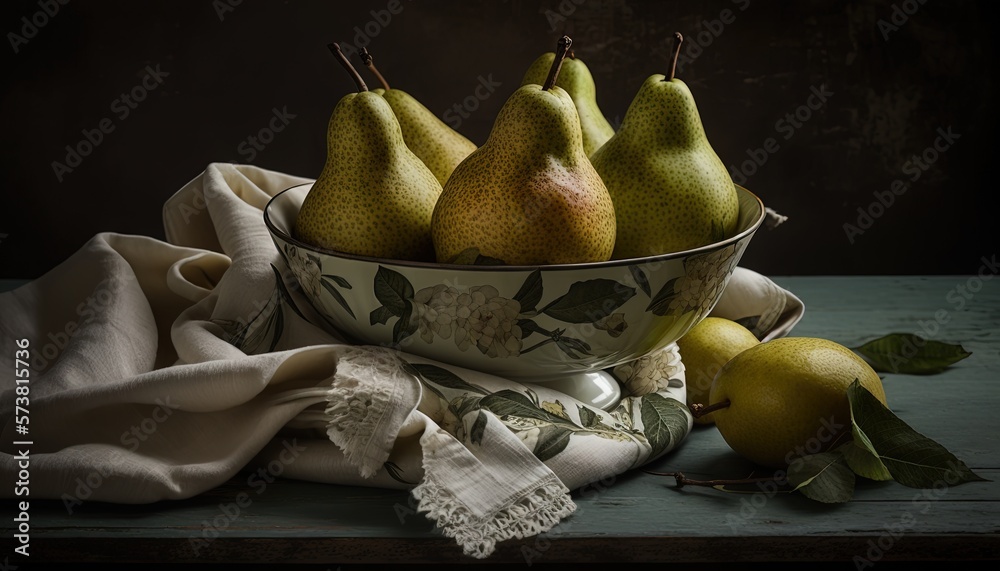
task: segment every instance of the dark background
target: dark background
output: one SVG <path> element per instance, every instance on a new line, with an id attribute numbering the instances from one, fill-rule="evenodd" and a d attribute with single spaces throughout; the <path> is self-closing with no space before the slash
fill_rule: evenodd
<path id="1" fill-rule="evenodd" d="M 324 163 L 327 119 L 334 106 L 354 85 L 324 47 L 329 41 L 356 42 L 358 28 L 374 33 L 369 47 L 392 86 L 408 91 L 439 116 L 474 94 L 481 77 L 501 83 L 458 128 L 477 144 L 486 140 L 494 117 L 531 62 L 566 32 L 597 80 L 599 104 L 610 121 L 617 125 L 644 77 L 667 71 L 672 31 L 681 31 L 703 51 L 677 73 L 695 94 L 710 141 L 725 163 L 737 168 L 770 137 L 779 145 L 743 184 L 790 220 L 776 230 L 757 233 L 741 264 L 767 274 L 969 274 L 996 252 L 994 215 L 987 203 L 993 184 L 997 100 L 993 76 L 996 53 L 986 2 L 692 0 L 400 1 L 397 15 L 387 12 L 390 0 L 250 2 L 69 2 L 52 17 L 35 16 L 43 7 L 35 0 L 2 3 L 4 136 L 0 212 L 0 277 L 37 277 L 69 256 L 98 231 L 163 236 L 161 206 L 175 191 L 215 161 L 235 161 L 314 178 Z M 58 181 L 51 167 L 106 117 L 115 127 L 80 165 Z M 149 65 L 170 75 L 122 120 L 113 108 L 115 100 L 141 82 Z M 843 224 L 859 224 L 858 207 L 867 209 L 897 178 L 910 184 L 905 192 L 849 240 Z M 267 126 L 276 107 L 296 117 L 252 158 L 239 145 Z M 923 153 L 948 127 L 961 136 L 912 182 L 911 156 Z M 796 110 L 809 118 L 791 132 L 775 123 Z M 831 93 L 819 109 L 805 111 L 813 88 Z M 28 39 L 23 17 L 45 23 Z M 11 33 L 26 36 L 14 52 Z"/>

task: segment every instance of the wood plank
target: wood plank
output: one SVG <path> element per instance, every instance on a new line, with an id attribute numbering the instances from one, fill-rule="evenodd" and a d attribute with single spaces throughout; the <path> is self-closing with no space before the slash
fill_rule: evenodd
<path id="1" fill-rule="evenodd" d="M 807 314 L 792 334 L 828 338 L 850 346 L 892 331 L 921 332 L 919 323 L 946 312 L 948 320 L 932 338 L 961 343 L 974 354 L 938 375 L 884 375 L 889 406 L 909 425 L 945 446 L 989 481 L 936 490 L 914 490 L 892 482 L 860 481 L 851 503 L 825 506 L 798 495 L 734 494 L 690 486 L 677 490 L 671 479 L 634 471 L 576 491 L 577 513 L 541 536 L 503 543 L 488 563 L 527 563 L 639 561 L 717 561 L 721 562 L 850 561 L 857 556 L 877 561 L 1000 560 L 1000 451 L 995 443 L 1000 399 L 998 335 L 1000 328 L 1000 281 L 989 280 L 959 308 L 947 296 L 969 280 L 968 276 L 780 277 L 774 280 L 804 299 Z M 170 561 L 250 563 L 291 562 L 313 563 L 346 562 L 470 563 L 453 540 L 444 537 L 421 515 L 413 513 L 408 494 L 398 491 L 278 480 L 259 495 L 239 477 L 217 489 L 188 500 L 144 506 L 86 504 L 70 515 L 59 502 L 32 502 L 33 561 Z M 691 478 L 747 476 L 752 466 L 730 450 L 714 427 L 698 427 L 677 451 L 646 467 L 658 471 L 683 471 Z M 254 502 L 229 522 L 222 509 L 241 491 L 250 492 Z M 218 537 L 195 553 L 192 538 L 204 538 L 213 521 L 225 524 Z"/>

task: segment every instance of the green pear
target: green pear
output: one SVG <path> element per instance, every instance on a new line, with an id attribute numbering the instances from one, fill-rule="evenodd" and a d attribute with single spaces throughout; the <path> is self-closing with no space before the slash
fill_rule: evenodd
<path id="1" fill-rule="evenodd" d="M 573 100 L 566 91 L 554 85 L 571 40 L 564 36 L 559 43 L 560 48 L 544 85 L 530 84 L 518 88 L 504 104 L 485 143 L 457 166 L 445 185 L 434 212 L 432 234 L 438 261 L 453 264 L 462 252 L 477 251 L 480 257 L 497 259 L 512 265 L 539 265 L 595 262 L 610 259 L 615 239 L 615 217 L 610 195 L 584 151 L 579 119 Z"/>
<path id="2" fill-rule="evenodd" d="M 581 125 L 585 153 L 590 156 L 614 135 L 614 129 L 604 116 L 597 103 L 595 82 L 591 73 L 583 61 L 575 57 L 571 50 L 568 60 L 563 62 L 556 84 L 570 95 L 577 109 Z M 525 73 L 521 84 L 543 84 L 555 58 L 555 52 L 547 52 L 536 59 Z"/>
<path id="3" fill-rule="evenodd" d="M 477 148 L 475 144 L 446 124 L 416 99 L 407 93 L 397 88 L 391 88 L 384 78 L 374 65 L 372 56 L 364 47 L 360 53 L 362 60 L 384 86 L 374 90 L 382 95 L 389 104 L 399 122 L 407 146 L 427 165 L 437 178 L 443 186 L 456 166 Z"/>
<path id="4" fill-rule="evenodd" d="M 441 191 L 441 185 L 431 171 L 405 144 L 399 122 L 385 98 L 370 91 L 335 43 L 330 48 L 355 79 L 359 92 L 345 95 L 335 107 L 328 124 L 326 163 L 303 202 L 294 229 L 296 238 L 314 246 L 343 253 L 383 258 L 417 261 L 433 261 L 430 225 L 435 203 Z"/>
<path id="5" fill-rule="evenodd" d="M 733 235 L 737 226 L 739 205 L 736 188 L 725 166 L 708 141 L 695 101 L 687 85 L 673 76 L 682 37 L 676 33 L 673 64 L 669 77 L 656 73 L 645 80 L 631 104 L 617 133 L 589 158 L 601 176 L 614 200 L 617 220 L 617 239 L 613 258 L 622 259 L 670 253 L 703 246 Z"/>

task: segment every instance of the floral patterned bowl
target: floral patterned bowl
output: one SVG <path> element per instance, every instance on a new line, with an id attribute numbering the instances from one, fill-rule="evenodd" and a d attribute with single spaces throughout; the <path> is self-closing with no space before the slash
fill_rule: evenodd
<path id="1" fill-rule="evenodd" d="M 358 343 L 388 346 L 454 365 L 530 381 L 613 368 L 676 341 L 713 309 L 749 241 L 766 216 L 761 199 L 739 186 L 740 212 L 738 230 L 735 236 L 701 248 L 665 255 L 605 262 L 532 267 L 438 264 L 361 257 L 316 248 L 291 237 L 297 214 L 311 184 L 291 187 L 275 196 L 265 208 L 264 219 L 275 243 L 309 300 L 331 329 Z"/>

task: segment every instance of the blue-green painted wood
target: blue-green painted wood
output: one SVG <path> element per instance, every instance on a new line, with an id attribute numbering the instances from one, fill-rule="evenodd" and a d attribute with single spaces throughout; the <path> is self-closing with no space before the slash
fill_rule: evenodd
<path id="1" fill-rule="evenodd" d="M 554 530 L 539 537 L 504 543 L 492 560 L 525 563 L 525 554 L 536 562 L 640 560 L 667 561 L 725 561 L 850 560 L 855 556 L 872 557 L 870 542 L 883 541 L 883 559 L 1000 559 L 1000 450 L 995 437 L 1000 427 L 1000 280 L 983 280 L 982 288 L 957 307 L 957 288 L 970 280 L 969 276 L 902 277 L 781 277 L 774 280 L 798 295 L 806 305 L 806 316 L 792 334 L 828 338 L 852 347 L 889 332 L 914 332 L 943 341 L 960 342 L 974 354 L 940 374 L 925 376 L 887 374 L 884 383 L 890 408 L 914 428 L 944 445 L 989 481 L 933 491 L 912 490 L 892 482 L 860 482 L 851 503 L 826 506 L 797 495 L 729 494 L 700 487 L 673 488 L 673 480 L 637 471 L 576 491 L 577 513 Z M 255 562 L 406 561 L 464 561 L 459 549 L 416 513 L 404 492 L 278 480 L 259 495 L 239 478 L 197 498 L 148 506 L 85 505 L 69 515 L 59 502 L 32 502 L 33 560 L 70 560 L 76 555 L 107 562 L 117 558 Z M 682 471 L 692 478 L 736 478 L 748 475 L 752 467 L 729 450 L 714 427 L 697 427 L 680 449 L 646 468 L 659 471 Z M 254 502 L 218 532 L 220 537 L 195 556 L 190 539 L 200 537 L 241 490 L 249 492 Z M 938 331 L 921 330 L 936 316 L 948 318 Z"/>

